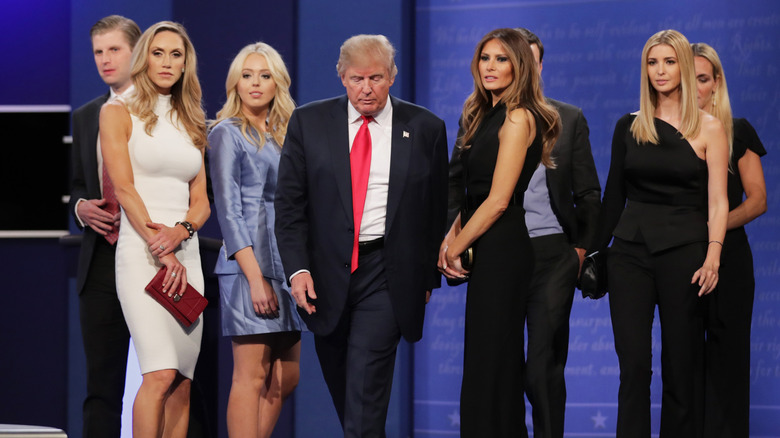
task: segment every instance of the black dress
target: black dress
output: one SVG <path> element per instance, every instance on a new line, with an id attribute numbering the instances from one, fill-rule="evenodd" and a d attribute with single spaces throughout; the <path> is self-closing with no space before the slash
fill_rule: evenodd
<path id="1" fill-rule="evenodd" d="M 661 328 L 661 359 L 663 384 L 660 437 L 701 437 L 703 417 L 703 360 L 704 348 L 703 327 L 704 307 L 698 297 L 699 285 L 690 285 L 693 274 L 704 262 L 708 237 L 707 218 L 707 187 L 708 175 L 706 162 L 698 157 L 691 146 L 674 127 L 659 119 L 654 120 L 660 144 L 638 144 L 629 130 L 635 115 L 626 115 L 617 122 L 613 139 L 611 165 L 603 202 L 596 248 L 603 248 L 615 237 L 608 259 L 608 283 L 610 311 L 615 342 L 620 368 L 620 383 L 616 432 L 617 438 L 649 438 L 651 434 L 650 390 L 653 348 L 652 331 L 654 312 L 657 305 Z"/>
<path id="2" fill-rule="evenodd" d="M 739 227 L 726 232 L 719 273 L 718 287 L 709 297 L 709 308 L 705 328 L 707 334 L 706 349 L 706 397 L 705 436 L 747 438 L 749 433 L 750 338 L 755 286 L 753 258 L 744 227 Z M 734 137 L 731 164 L 732 171 L 728 175 L 728 189 L 729 211 L 733 210 L 743 202 L 744 191 L 737 163 L 749 149 L 761 157 L 766 151 L 752 126 L 745 119 L 734 118 Z"/>
<path id="3" fill-rule="evenodd" d="M 526 437 L 524 390 L 523 386 L 524 364 L 523 331 L 526 309 L 524 301 L 534 268 L 532 248 L 524 220 L 523 196 L 533 173 L 540 161 L 542 148 L 540 123 L 537 119 L 537 130 L 535 138 L 529 149 L 510 204 L 502 216 L 481 236 L 473 244 L 475 259 L 467 291 L 464 364 L 460 403 L 461 437 Z M 487 196 L 491 186 L 499 149 L 498 133 L 505 120 L 506 108 L 502 103 L 489 110 L 475 134 L 471 147 L 463 152 L 462 158 L 467 193 L 464 219 L 468 219 Z"/>

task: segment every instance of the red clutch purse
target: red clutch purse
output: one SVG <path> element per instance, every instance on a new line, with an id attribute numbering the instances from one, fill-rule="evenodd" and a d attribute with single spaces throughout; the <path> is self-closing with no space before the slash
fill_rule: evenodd
<path id="1" fill-rule="evenodd" d="M 207 299 L 200 294 L 188 282 L 184 295 L 175 294 L 171 297 L 168 296 L 167 292 L 163 292 L 163 282 L 167 269 L 164 265 L 146 287 L 146 291 L 178 320 L 182 324 L 188 327 L 196 320 L 206 307 L 208 303 Z"/>

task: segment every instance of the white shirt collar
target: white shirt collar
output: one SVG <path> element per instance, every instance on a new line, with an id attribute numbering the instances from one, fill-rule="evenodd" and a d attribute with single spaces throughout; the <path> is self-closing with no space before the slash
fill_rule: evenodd
<path id="1" fill-rule="evenodd" d="M 121 96 L 125 97 L 130 95 L 134 90 L 134 84 L 131 84 L 122 94 L 121 92 Z M 118 95 L 114 90 L 113 88 L 110 88 L 110 96 L 109 100 L 114 98 Z"/>
<path id="2" fill-rule="evenodd" d="M 378 113 L 374 117 L 374 121 L 376 121 L 378 125 L 385 127 L 391 125 L 392 121 L 392 103 L 389 95 L 385 107 Z M 351 102 L 348 102 L 348 117 L 349 123 L 354 123 L 359 122 L 361 118 L 361 114 L 354 107 Z"/>

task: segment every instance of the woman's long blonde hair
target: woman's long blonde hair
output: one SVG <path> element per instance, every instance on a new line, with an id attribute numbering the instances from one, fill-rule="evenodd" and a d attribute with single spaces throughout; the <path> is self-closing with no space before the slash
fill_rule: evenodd
<path id="1" fill-rule="evenodd" d="M 505 51 L 512 65 L 513 79 L 499 101 L 505 104 L 508 113 L 518 108 L 526 109 L 536 116 L 542 124 L 541 129 L 543 146 L 541 162 L 548 167 L 555 166 L 550 154 L 561 131 L 560 117 L 557 112 L 544 98 L 539 74 L 534 57 L 529 44 L 520 32 L 514 29 L 503 28 L 491 31 L 482 38 L 476 47 L 471 64 L 471 71 L 474 82 L 474 90 L 464 102 L 462 121 L 464 132 L 461 144 L 465 150 L 469 147 L 477 130 L 485 115 L 492 105 L 492 98 L 483 85 L 479 71 L 480 58 L 485 44 L 494 39 L 499 42 Z"/>
<path id="2" fill-rule="evenodd" d="M 650 83 L 647 66 L 649 50 L 658 45 L 669 45 L 675 50 L 680 71 L 681 103 L 681 113 L 679 131 L 685 139 L 694 139 L 698 134 L 701 127 L 701 119 L 697 103 L 697 88 L 695 82 L 695 68 L 693 60 L 693 53 L 685 36 L 678 31 L 669 29 L 658 32 L 649 38 L 644 47 L 641 60 L 640 97 L 640 111 L 631 126 L 631 131 L 635 139 L 640 143 L 658 144 L 659 140 L 654 121 L 658 98 L 658 93 Z"/>
<path id="3" fill-rule="evenodd" d="M 214 125 L 226 119 L 235 118 L 239 119 L 241 132 L 246 139 L 260 148 L 265 144 L 265 137 L 257 134 L 260 130 L 258 126 L 253 126 L 249 119 L 242 113 L 242 102 L 236 86 L 240 80 L 244 63 L 249 55 L 256 54 L 264 57 L 276 86 L 275 94 L 270 104 L 268 115 L 268 130 L 278 145 L 282 145 L 286 135 L 288 122 L 295 107 L 295 103 L 290 94 L 291 79 L 282 57 L 272 46 L 262 42 L 258 42 L 246 46 L 238 53 L 230 65 L 225 85 L 227 97 L 226 102 L 218 113 Z M 254 127 L 254 130 L 249 130 L 250 125 Z"/>
<path id="4" fill-rule="evenodd" d="M 733 139 L 733 118 L 726 78 L 723 69 L 721 61 L 716 51 L 712 47 L 705 43 L 695 43 L 691 45 L 694 57 L 701 57 L 707 60 L 711 64 L 713 73 L 713 79 L 717 81 L 717 86 L 714 94 L 712 97 L 712 109 L 711 114 L 721 121 L 726 132 L 727 137 L 729 141 L 729 157 L 732 157 Z"/>
<path id="5" fill-rule="evenodd" d="M 171 88 L 172 121 L 178 121 L 184 128 L 197 148 L 203 150 L 207 145 L 205 113 L 202 107 L 202 91 L 197 75 L 197 57 L 193 46 L 183 26 L 177 22 L 163 21 L 150 26 L 142 35 L 135 47 L 132 58 L 131 76 L 135 87 L 134 94 L 128 102 L 128 110 L 144 122 L 145 132 L 150 135 L 157 122 L 158 117 L 154 112 L 159 94 L 155 85 L 147 74 L 149 53 L 152 41 L 158 33 L 166 31 L 172 32 L 180 36 L 185 46 L 185 67 L 181 78 Z"/>

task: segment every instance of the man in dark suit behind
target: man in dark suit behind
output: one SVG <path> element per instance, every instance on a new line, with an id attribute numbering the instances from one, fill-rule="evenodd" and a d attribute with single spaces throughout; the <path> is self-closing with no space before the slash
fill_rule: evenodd
<path id="1" fill-rule="evenodd" d="M 382 35 L 359 35 L 346 40 L 341 49 L 337 69 L 347 95 L 311 103 L 293 111 L 281 157 L 276 198 L 276 233 L 282 262 L 301 315 L 314 335 L 318 358 L 346 437 L 384 437 L 396 347 L 401 336 L 411 342 L 421 339 L 425 306 L 432 290 L 441 284 L 436 266 L 438 249 L 443 237 L 446 219 L 447 161 L 446 131 L 443 121 L 425 109 L 388 95 L 397 71 L 392 44 Z M 360 171 L 356 169 L 356 154 L 363 149 L 366 127 L 370 134 L 370 168 L 364 205 L 353 206 L 353 198 L 360 199 Z"/>
<path id="2" fill-rule="evenodd" d="M 77 290 L 79 294 L 80 320 L 87 367 L 87 395 L 83 405 L 83 437 L 120 437 L 121 419 L 129 338 L 129 334 L 116 292 L 114 262 L 115 246 L 102 237 L 119 225 L 119 213 L 114 215 L 103 209 L 105 202 L 102 193 L 102 158 L 98 149 L 99 114 L 101 107 L 110 97 L 127 91 L 132 85 L 130 76 L 132 51 L 141 33 L 135 22 L 124 17 L 113 15 L 99 20 L 90 30 L 94 57 L 98 73 L 111 90 L 73 111 L 72 172 L 70 206 L 77 224 L 84 231 L 80 253 L 77 277 Z"/>
<path id="3" fill-rule="evenodd" d="M 566 394 L 564 371 L 568 353 L 569 321 L 577 278 L 588 247 L 594 235 L 600 207 L 600 187 L 590 146 L 588 126 L 581 110 L 571 105 L 551 99 L 546 99 L 558 110 L 562 123 L 562 131 L 554 147 L 552 154 L 556 167 L 549 170 L 540 165 L 532 178 L 525 194 L 524 205 L 527 226 L 535 253 L 535 268 L 530 290 L 533 297 L 528 311 L 527 382 L 529 400 L 531 404 L 535 430 L 550 430 L 552 438 L 561 438 L 563 434 Z M 450 165 L 449 202 L 450 224 L 458 214 L 463 196 L 462 167 L 456 145 Z M 538 37 L 527 29 L 518 28 L 530 44 L 541 75 L 544 48 Z"/>

